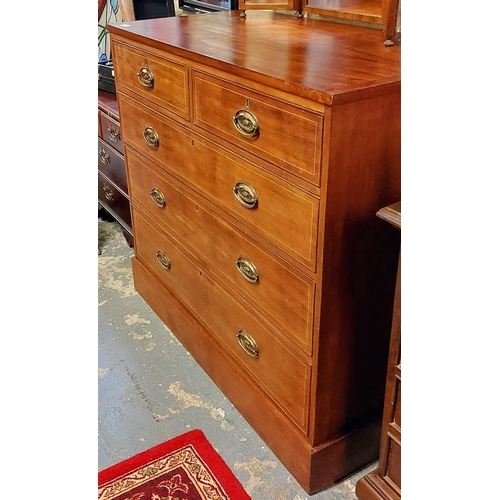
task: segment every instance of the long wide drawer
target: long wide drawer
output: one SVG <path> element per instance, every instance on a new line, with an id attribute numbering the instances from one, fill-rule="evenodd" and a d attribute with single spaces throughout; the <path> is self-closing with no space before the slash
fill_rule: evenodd
<path id="1" fill-rule="evenodd" d="M 144 50 L 134 48 L 116 41 L 113 45 L 113 56 L 116 74 L 117 88 L 123 87 L 155 102 L 168 110 L 188 120 L 190 119 L 188 84 L 188 70 L 187 66 Z M 123 123 L 123 117 L 120 109 L 120 118 Z"/>
<path id="2" fill-rule="evenodd" d="M 222 208 L 237 219 L 243 231 L 250 235 L 259 235 L 314 271 L 316 267 L 316 252 L 318 228 L 319 199 L 233 154 L 214 143 L 191 132 L 122 95 L 120 102 L 123 132 L 125 143 L 140 151 L 167 171 L 183 181 L 199 194 Z M 147 141 L 155 145 L 150 146 Z"/>
<path id="3" fill-rule="evenodd" d="M 250 375 L 271 398 L 303 431 L 307 432 L 311 366 L 295 354 L 249 311 L 206 274 L 192 259 L 166 236 L 160 232 L 133 207 L 134 234 L 136 239 L 136 254 L 139 260 L 147 265 L 159 278 L 188 308 Z"/>
<path id="4" fill-rule="evenodd" d="M 228 287 L 235 290 L 267 318 L 288 337 L 292 339 L 311 356 L 312 352 L 312 340 L 315 282 L 278 258 L 272 255 L 239 231 L 238 228 L 211 211 L 203 200 L 196 199 L 185 192 L 179 184 L 166 174 L 161 175 L 156 172 L 153 164 L 131 151 L 127 151 L 127 162 L 130 181 L 130 191 L 133 202 L 144 211 L 161 227 L 188 246 L 191 252 L 200 256 Z"/>
<path id="5" fill-rule="evenodd" d="M 98 169 L 116 185 L 126 193 L 128 194 L 128 185 L 124 157 L 119 154 L 112 148 L 98 137 Z"/>
<path id="6" fill-rule="evenodd" d="M 193 120 L 194 124 L 233 143 L 239 148 L 243 148 L 314 184 L 319 185 L 322 147 L 323 115 L 271 97 L 197 71 L 193 71 Z"/>

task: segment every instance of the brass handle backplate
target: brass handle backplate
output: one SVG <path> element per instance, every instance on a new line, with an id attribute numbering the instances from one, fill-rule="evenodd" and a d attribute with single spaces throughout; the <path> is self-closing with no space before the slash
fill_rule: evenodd
<path id="1" fill-rule="evenodd" d="M 169 270 L 171 267 L 170 259 L 168 258 L 162 250 L 158 250 L 156 254 L 156 258 L 159 263 L 164 269 Z"/>
<path id="2" fill-rule="evenodd" d="M 155 204 L 160 208 L 164 208 L 166 204 L 165 197 L 161 190 L 159 188 L 155 187 L 150 191 L 150 195 Z"/>
<path id="3" fill-rule="evenodd" d="M 147 126 L 143 132 L 143 136 L 146 142 L 149 146 L 153 148 L 157 148 L 159 145 L 159 138 L 158 134 L 154 129 L 153 127 Z"/>
<path id="4" fill-rule="evenodd" d="M 257 283 L 259 279 L 259 274 L 257 269 L 255 265 L 248 259 L 240 255 L 236 262 L 236 266 L 238 270 L 241 274 L 248 282 L 253 283 Z"/>
<path id="5" fill-rule="evenodd" d="M 249 355 L 256 358 L 259 354 L 259 350 L 257 345 L 254 339 L 244 330 L 240 330 L 236 335 L 238 341 L 243 350 Z"/>
<path id="6" fill-rule="evenodd" d="M 106 165 L 110 163 L 110 156 L 106 151 L 104 148 L 99 148 L 99 155 L 101 163 L 105 164 Z"/>
<path id="7" fill-rule="evenodd" d="M 257 194 L 254 188 L 248 184 L 242 181 L 238 181 L 233 188 L 234 195 L 242 205 L 246 208 L 254 208 L 257 204 L 258 199 Z"/>
<path id="8" fill-rule="evenodd" d="M 154 76 L 152 72 L 149 68 L 145 67 L 142 67 L 137 75 L 140 83 L 145 87 L 150 88 L 154 87 Z"/>
<path id="9" fill-rule="evenodd" d="M 114 192 L 112 188 L 108 185 L 105 182 L 103 185 L 103 190 L 106 198 L 109 202 L 113 202 L 114 200 Z"/>
<path id="10" fill-rule="evenodd" d="M 232 118 L 233 123 L 238 132 L 246 138 L 250 138 L 258 136 L 259 132 L 259 126 L 257 118 L 253 113 L 245 109 L 239 109 Z"/>
<path id="11" fill-rule="evenodd" d="M 109 136 L 110 141 L 114 143 L 118 143 L 120 140 L 120 132 L 116 129 L 110 124 L 108 124 L 108 128 L 107 129 L 109 134 L 108 138 Z"/>

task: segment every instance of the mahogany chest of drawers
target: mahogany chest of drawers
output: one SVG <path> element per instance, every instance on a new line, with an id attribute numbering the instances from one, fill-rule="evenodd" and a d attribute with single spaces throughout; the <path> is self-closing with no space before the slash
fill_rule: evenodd
<path id="1" fill-rule="evenodd" d="M 356 494 L 359 500 L 401 500 L 401 398 L 402 388 L 401 365 L 401 255 L 398 265 L 392 327 L 387 372 L 385 399 L 382 426 L 379 462 L 377 469 L 360 479 L 356 485 Z M 401 231 L 401 202 L 383 208 L 377 212 L 377 216 L 388 222 L 394 227 Z"/>
<path id="2" fill-rule="evenodd" d="M 133 247 L 133 238 L 127 178 L 121 129 L 117 98 L 115 94 L 98 90 L 98 196 L 99 204 L 122 226 L 124 235 L 129 245 Z"/>
<path id="3" fill-rule="evenodd" d="M 394 258 L 399 250 L 399 239 L 374 215 L 378 208 L 400 199 L 400 48 L 386 48 L 382 31 L 263 12 L 249 12 L 244 20 L 235 11 L 110 25 L 135 242 L 134 283 L 138 291 L 309 493 L 319 490 L 377 458 L 395 280 Z"/>

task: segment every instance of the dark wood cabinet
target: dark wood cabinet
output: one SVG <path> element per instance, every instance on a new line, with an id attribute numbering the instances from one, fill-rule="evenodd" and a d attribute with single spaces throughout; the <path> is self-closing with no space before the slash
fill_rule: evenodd
<path id="1" fill-rule="evenodd" d="M 124 150 L 122 138 L 118 104 L 115 94 L 99 90 L 98 91 L 98 205 L 107 212 L 122 226 L 124 235 L 129 245 L 133 247 L 133 236 L 127 178 L 125 161 L 123 156 Z"/>
<path id="2" fill-rule="evenodd" d="M 359 500 L 401 500 L 401 494 L 401 257 L 399 260 L 394 301 L 393 320 L 390 344 L 382 427 L 379 462 L 378 469 L 364 477 L 357 482 L 356 491 Z M 376 215 L 401 230 L 401 202 L 398 203 L 381 209 Z"/>

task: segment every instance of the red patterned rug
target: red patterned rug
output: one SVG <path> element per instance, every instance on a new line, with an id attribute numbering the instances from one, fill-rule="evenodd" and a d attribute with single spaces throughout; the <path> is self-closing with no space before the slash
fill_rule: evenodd
<path id="1" fill-rule="evenodd" d="M 217 453 L 200 430 L 193 430 L 123 461 L 100 472 L 98 476 L 98 500 L 250 500 L 250 498 L 227 465 Z"/>

